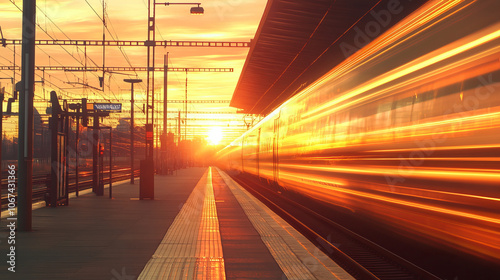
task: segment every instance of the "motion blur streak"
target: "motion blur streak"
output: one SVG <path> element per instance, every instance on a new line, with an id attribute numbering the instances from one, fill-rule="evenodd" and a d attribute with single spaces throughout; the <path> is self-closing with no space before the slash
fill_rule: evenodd
<path id="1" fill-rule="evenodd" d="M 227 170 L 252 174 L 286 190 L 299 193 L 329 204 L 334 209 L 346 209 L 354 215 L 376 221 L 381 227 L 417 240 L 457 250 L 500 264 L 500 145 L 498 141 L 500 128 L 500 0 L 478 1 L 430 1 L 325 75 L 282 105 L 218 154 L 219 164 Z"/>

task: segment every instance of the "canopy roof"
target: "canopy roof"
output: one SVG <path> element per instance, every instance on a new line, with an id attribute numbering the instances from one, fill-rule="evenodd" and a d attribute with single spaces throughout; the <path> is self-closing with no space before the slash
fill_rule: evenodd
<path id="1" fill-rule="evenodd" d="M 269 0 L 262 19 L 250 49 L 230 105 L 251 114 L 267 114 L 286 100 L 317 79 L 363 46 L 419 7 L 427 1 L 393 0 L 317 0 L 313 1 L 299 0 Z"/>

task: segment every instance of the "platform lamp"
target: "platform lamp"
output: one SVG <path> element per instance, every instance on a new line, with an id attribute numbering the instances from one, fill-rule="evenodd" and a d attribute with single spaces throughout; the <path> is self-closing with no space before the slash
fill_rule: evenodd
<path id="1" fill-rule="evenodd" d="M 204 13 L 204 8 L 199 6 L 201 5 L 201 3 L 197 3 L 198 6 L 197 7 L 193 7 L 190 9 L 190 13 L 193 15 L 203 15 Z"/>
<path id="2" fill-rule="evenodd" d="M 197 5 L 197 7 L 193 7 L 190 9 L 190 13 L 193 15 L 203 15 L 204 13 L 204 8 L 200 6 L 202 4 L 200 3 L 174 3 L 168 2 L 160 3 L 156 2 L 153 4 L 158 5 L 163 5 L 167 6 L 174 5 Z"/>
<path id="3" fill-rule="evenodd" d="M 131 112 L 130 133 L 130 159 L 131 171 L 130 184 L 134 184 L 134 84 L 142 82 L 142 79 L 124 79 L 124 82 L 130 83 L 131 85 Z"/>
<path id="4" fill-rule="evenodd" d="M 156 23 L 155 25 L 156 11 L 156 5 L 162 5 L 166 6 L 177 5 L 191 5 L 190 14 L 193 15 L 204 15 L 204 9 L 199 2 L 195 3 L 190 3 L 158 2 L 154 0 L 153 1 L 149 1 L 148 5 L 149 25 L 150 26 L 148 34 L 148 41 L 155 41 L 155 29 Z M 151 68 L 154 69 L 155 54 L 153 50 L 152 55 L 153 57 L 151 62 L 148 57 L 148 69 Z M 166 116 L 167 112 L 164 104 L 164 126 L 166 126 Z M 166 93 L 166 85 L 165 83 L 164 96 L 164 102 L 166 103 L 167 98 Z M 154 70 L 153 72 L 153 80 L 152 78 L 154 88 Z M 149 82 L 147 91 L 149 95 Z M 149 47 L 155 47 L 150 45 L 148 48 L 148 54 L 149 52 Z M 167 73 L 167 69 L 165 69 L 165 76 Z M 146 123 L 148 123 L 148 119 L 146 116 Z M 150 67 L 150 61 L 153 67 Z M 153 4 L 153 8 L 151 7 L 151 3 Z M 164 135 L 166 131 L 164 128 Z"/>
<path id="5" fill-rule="evenodd" d="M 191 5 L 190 14 L 193 15 L 204 15 L 204 8 L 200 6 L 203 3 L 183 3 L 161 2 L 156 2 L 156 0 L 153 0 L 153 4 L 156 6 L 157 5 L 171 6 L 172 5 Z M 150 15 L 150 21 L 149 25 L 154 27 L 149 30 L 153 32 L 148 33 L 148 40 L 150 40 L 149 36 L 153 34 L 153 42 L 155 39 L 155 17 L 156 9 L 153 7 L 152 12 L 153 12 L 152 17 Z M 165 78 L 164 91 L 164 134 L 166 138 L 166 127 L 167 123 L 166 122 L 167 118 L 166 116 L 167 112 L 166 107 L 167 97 L 166 80 Z M 187 84 L 186 87 L 186 97 L 185 110 L 187 116 Z M 152 67 L 154 70 L 154 53 L 153 51 Z M 151 11 L 151 7 L 148 7 L 149 13 L 147 14 L 151 15 Z M 165 68 L 165 77 L 167 74 L 167 68 Z M 187 81 L 187 68 L 186 70 L 186 83 Z M 148 61 L 148 68 L 149 66 L 149 58 Z M 149 85 L 148 87 L 148 93 L 149 91 Z M 154 77 L 153 82 L 154 84 Z M 186 126 L 187 129 L 187 123 Z M 179 137 L 180 140 L 180 134 Z M 154 76 L 154 71 L 153 74 Z"/>

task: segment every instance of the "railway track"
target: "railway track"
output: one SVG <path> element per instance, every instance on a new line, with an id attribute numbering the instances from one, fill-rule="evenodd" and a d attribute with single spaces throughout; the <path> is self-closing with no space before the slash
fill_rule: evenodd
<path id="1" fill-rule="evenodd" d="M 233 177 L 236 181 L 264 203 L 307 237 L 336 262 L 357 279 L 441 279 L 436 276 L 359 235 L 326 217 L 295 201 L 287 198 L 276 191 L 271 190 L 254 180 L 249 183 L 247 178 Z"/>
<path id="2" fill-rule="evenodd" d="M 32 198 L 34 203 L 36 202 L 43 201 L 48 190 L 48 185 L 50 182 L 50 175 L 44 174 L 40 174 L 33 177 L 33 196 Z M 79 191 L 88 189 L 92 187 L 92 171 L 88 170 L 83 170 L 85 171 L 79 172 L 79 182 L 78 187 Z M 130 168 L 118 168 L 113 170 L 113 182 L 116 182 L 128 179 L 130 178 Z M 7 207 L 7 195 L 5 192 L 7 184 L 7 180 L 2 180 L 2 182 L 1 211 L 5 210 Z M 71 193 L 76 191 L 76 174 L 70 174 L 69 177 L 68 192 Z M 110 180 L 109 175 L 109 170 L 104 170 L 104 184 L 109 184 Z M 138 177 L 139 175 L 139 170 L 135 170 L 135 176 Z"/>

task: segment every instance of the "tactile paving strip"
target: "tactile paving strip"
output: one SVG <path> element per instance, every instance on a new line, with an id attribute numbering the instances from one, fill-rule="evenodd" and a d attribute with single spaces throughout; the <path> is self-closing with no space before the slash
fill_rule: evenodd
<path id="1" fill-rule="evenodd" d="M 224 265 L 221 241 L 213 191 L 212 178 L 212 171 L 210 167 L 200 180 L 167 232 L 156 251 L 140 275 L 138 279 L 226 279 Z"/>

